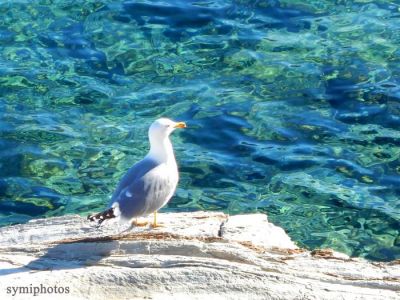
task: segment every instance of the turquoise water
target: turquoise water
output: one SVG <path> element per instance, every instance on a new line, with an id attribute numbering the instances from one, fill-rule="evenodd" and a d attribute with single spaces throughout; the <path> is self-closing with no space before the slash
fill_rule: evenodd
<path id="1" fill-rule="evenodd" d="M 176 133 L 173 138 L 181 172 L 181 181 L 176 195 L 164 211 L 222 210 L 234 214 L 248 212 L 265 212 L 273 222 L 283 227 L 298 244 L 309 248 L 326 247 L 374 260 L 389 260 L 400 258 L 400 130 L 400 6 L 389 1 L 289 1 L 48 1 L 0 1 L 0 225 L 20 223 L 36 218 L 75 213 L 85 214 L 103 209 L 122 174 L 147 152 L 147 127 L 156 117 L 164 116 L 186 121 L 190 128 Z"/>

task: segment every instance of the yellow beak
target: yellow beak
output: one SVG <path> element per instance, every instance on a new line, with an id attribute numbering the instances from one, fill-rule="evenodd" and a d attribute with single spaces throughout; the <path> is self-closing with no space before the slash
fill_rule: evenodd
<path id="1" fill-rule="evenodd" d="M 185 123 L 183 122 L 177 122 L 174 126 L 174 128 L 186 128 L 187 127 Z"/>

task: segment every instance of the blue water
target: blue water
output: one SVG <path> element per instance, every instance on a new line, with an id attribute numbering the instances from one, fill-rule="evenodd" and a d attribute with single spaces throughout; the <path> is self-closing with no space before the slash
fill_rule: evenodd
<path id="1" fill-rule="evenodd" d="M 20 223 L 36 218 L 74 213 L 85 214 L 103 209 L 119 179 L 129 167 L 147 152 L 147 126 L 160 115 L 187 122 L 189 128 L 175 133 L 173 139 L 181 173 L 179 189 L 164 211 L 222 210 L 231 214 L 254 212 L 267 213 L 271 221 L 283 227 L 299 245 L 310 248 L 329 247 L 348 254 L 375 260 L 400 259 L 400 100 L 400 6 L 390 1 L 332 1 L 328 0 L 234 1 L 21 1 L 0 1 L 0 225 Z"/>

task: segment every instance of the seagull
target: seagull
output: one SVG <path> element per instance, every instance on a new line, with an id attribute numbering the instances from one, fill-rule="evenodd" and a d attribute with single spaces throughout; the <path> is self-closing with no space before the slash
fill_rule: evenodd
<path id="1" fill-rule="evenodd" d="M 179 179 L 179 175 L 171 141 L 169 137 L 172 132 L 178 128 L 186 128 L 185 122 L 176 122 L 166 118 L 160 118 L 153 122 L 148 131 L 148 136 L 150 144 L 150 149 L 147 155 L 143 159 L 132 166 L 122 178 L 113 194 L 108 207 L 105 211 L 88 216 L 89 221 L 95 221 L 100 226 L 104 220 L 115 218 L 122 222 L 130 222 L 131 225 L 128 230 L 135 226 L 144 226 L 148 223 L 139 223 L 137 218 L 146 216 L 154 213 L 153 227 L 158 227 L 157 222 L 157 211 L 168 203 L 175 191 Z"/>

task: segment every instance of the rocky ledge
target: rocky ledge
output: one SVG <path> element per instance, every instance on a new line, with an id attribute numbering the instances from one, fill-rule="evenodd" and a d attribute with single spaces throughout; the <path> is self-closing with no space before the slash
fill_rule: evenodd
<path id="1" fill-rule="evenodd" d="M 154 229 L 149 227 L 137 227 L 127 233 L 117 233 L 122 230 L 114 223 L 110 222 L 96 229 L 85 218 L 75 215 L 36 220 L 26 224 L 0 228 L 0 299 L 32 299 L 33 294 L 38 299 L 104 299 L 211 299 L 400 299 L 400 263 L 396 261 L 389 263 L 372 263 L 362 259 L 355 259 L 328 249 L 309 251 L 297 248 L 282 229 L 269 223 L 265 215 L 259 214 L 230 216 L 214 212 L 197 212 L 193 213 L 169 213 L 159 214 L 159 220 L 163 226 Z"/>

